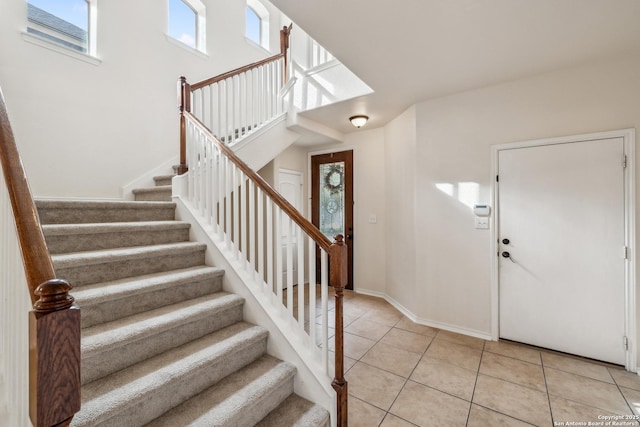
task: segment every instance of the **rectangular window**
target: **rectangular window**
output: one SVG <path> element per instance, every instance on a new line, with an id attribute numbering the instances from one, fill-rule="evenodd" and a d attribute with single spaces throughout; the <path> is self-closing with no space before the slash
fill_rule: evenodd
<path id="1" fill-rule="evenodd" d="M 29 0 L 27 12 L 28 25 L 27 32 L 73 50 L 89 54 L 89 6 L 87 0 Z"/>

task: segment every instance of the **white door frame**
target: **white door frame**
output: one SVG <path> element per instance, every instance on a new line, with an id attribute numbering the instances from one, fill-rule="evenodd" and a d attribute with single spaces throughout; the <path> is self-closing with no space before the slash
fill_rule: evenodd
<path id="1" fill-rule="evenodd" d="M 626 353 L 626 369 L 633 372 L 637 370 L 636 300 L 635 253 L 635 128 L 604 132 L 569 136 L 494 145 L 491 148 L 492 152 L 491 167 L 491 198 L 494 209 L 494 214 L 491 219 L 491 293 L 492 315 L 492 340 L 499 340 L 499 266 L 498 247 L 497 243 L 499 236 L 499 183 L 496 178 L 498 174 L 498 158 L 500 150 L 559 144 L 599 139 L 623 138 L 623 145 L 627 163 L 624 173 L 624 218 L 625 244 L 629 251 L 625 264 L 625 335 L 628 339 L 628 349 Z"/>

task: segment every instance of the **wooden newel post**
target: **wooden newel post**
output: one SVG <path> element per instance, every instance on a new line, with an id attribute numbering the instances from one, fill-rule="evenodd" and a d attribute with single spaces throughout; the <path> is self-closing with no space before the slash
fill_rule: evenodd
<path id="1" fill-rule="evenodd" d="M 336 392 L 337 396 L 337 426 L 342 427 L 346 427 L 348 423 L 348 388 L 347 382 L 344 377 L 344 347 L 343 324 L 343 292 L 348 281 L 348 255 L 347 246 L 342 235 L 337 235 L 330 248 L 329 254 L 330 258 L 330 285 L 334 288 L 335 298 L 335 376 L 332 382 L 332 386 Z"/>
<path id="2" fill-rule="evenodd" d="M 74 298 L 68 294 L 72 286 L 67 282 L 59 279 L 50 279 L 36 288 L 35 293 L 39 298 L 34 305 L 34 310 L 29 313 L 30 342 L 29 346 L 30 394 L 30 417 L 34 427 L 68 426 L 75 413 L 80 410 L 81 400 L 80 392 L 81 386 L 80 368 L 81 364 L 80 353 L 80 310 L 74 303 Z"/>
<path id="3" fill-rule="evenodd" d="M 289 76 L 288 67 L 288 50 L 290 46 L 290 35 L 292 28 L 292 22 L 288 27 L 284 25 L 280 33 L 280 44 L 281 54 L 283 54 L 284 61 L 283 74 L 283 84 L 287 84 Z"/>
<path id="4" fill-rule="evenodd" d="M 191 112 L 191 98 L 190 100 L 191 91 L 190 86 L 187 82 L 185 77 L 181 76 L 178 81 L 178 107 L 180 114 L 180 164 L 178 168 L 178 174 L 181 175 L 187 172 L 188 168 L 186 160 L 186 121 L 184 115 L 184 111 Z"/>

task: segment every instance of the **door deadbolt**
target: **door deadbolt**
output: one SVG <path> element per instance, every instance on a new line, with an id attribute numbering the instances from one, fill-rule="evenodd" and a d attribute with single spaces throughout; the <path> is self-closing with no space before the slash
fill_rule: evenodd
<path id="1" fill-rule="evenodd" d="M 505 237 L 502 241 L 503 244 L 508 245 L 510 242 L 510 240 L 506 238 Z"/>

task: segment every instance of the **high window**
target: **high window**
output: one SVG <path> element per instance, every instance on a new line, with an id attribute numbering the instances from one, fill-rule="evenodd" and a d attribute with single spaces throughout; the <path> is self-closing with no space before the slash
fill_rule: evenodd
<path id="1" fill-rule="evenodd" d="M 269 13 L 265 6 L 257 0 L 247 0 L 245 30 L 245 34 L 246 38 L 268 50 L 269 48 Z"/>
<path id="2" fill-rule="evenodd" d="M 96 0 L 29 0 L 27 6 L 28 33 L 70 49 L 95 56 L 95 22 Z"/>
<path id="3" fill-rule="evenodd" d="M 169 18 L 168 21 L 168 35 L 173 38 L 192 48 L 205 52 L 205 8 L 203 3 L 198 0 L 169 0 L 168 7 Z"/>

